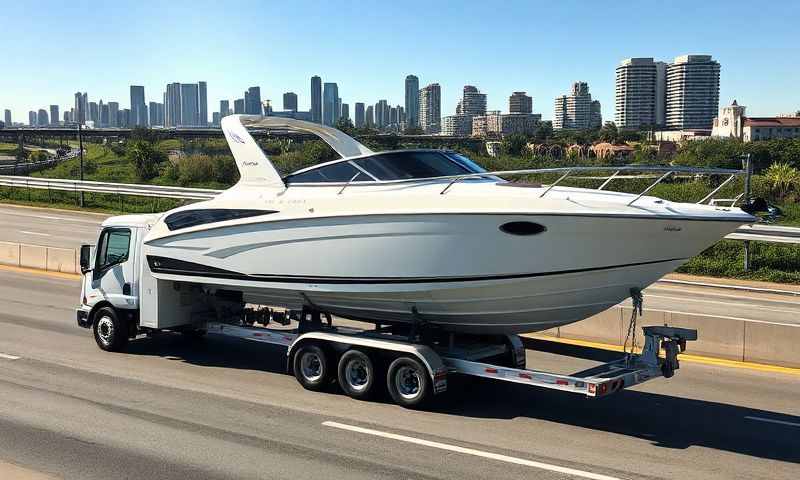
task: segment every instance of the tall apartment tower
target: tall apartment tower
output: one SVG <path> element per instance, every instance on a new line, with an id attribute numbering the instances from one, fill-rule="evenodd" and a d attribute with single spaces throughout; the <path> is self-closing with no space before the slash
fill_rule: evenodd
<path id="1" fill-rule="evenodd" d="M 283 110 L 297 112 L 298 108 L 298 99 L 297 94 L 291 92 L 287 92 L 283 94 Z"/>
<path id="2" fill-rule="evenodd" d="M 47 111 L 43 109 L 39 109 L 37 113 L 37 118 L 36 125 L 39 126 L 45 126 L 49 125 L 49 119 Z"/>
<path id="3" fill-rule="evenodd" d="M 245 100 L 243 99 L 237 99 L 235 100 L 234 101 L 234 114 L 244 114 L 245 112 Z"/>
<path id="4" fill-rule="evenodd" d="M 457 115 L 477 116 L 486 114 L 486 107 L 487 101 L 486 94 L 480 92 L 476 87 L 469 85 L 465 85 L 463 88 L 463 94 L 462 99 L 458 104 L 456 110 Z"/>
<path id="5" fill-rule="evenodd" d="M 323 88 L 323 108 L 322 112 L 323 118 L 323 123 L 326 125 L 331 126 L 335 125 L 338 120 L 337 101 L 339 100 L 338 89 L 338 85 L 333 82 L 325 82 Z"/>
<path id="6" fill-rule="evenodd" d="M 176 82 L 167 85 L 165 95 L 164 93 L 165 116 L 165 127 L 176 127 L 182 125 L 181 94 L 181 84 Z M 112 120 L 117 117 L 112 112 L 110 113 Z"/>
<path id="7" fill-rule="evenodd" d="M 50 111 L 50 120 L 51 124 L 56 125 L 59 123 L 59 117 L 60 119 L 59 110 L 59 106 L 57 105 L 50 105 L 49 109 Z M 8 126 L 10 127 L 10 122 L 8 122 Z"/>
<path id="8" fill-rule="evenodd" d="M 525 92 L 514 92 L 509 98 L 509 113 L 514 114 L 532 114 L 532 97 L 528 96 Z"/>
<path id="9" fill-rule="evenodd" d="M 208 115 L 207 92 L 207 83 L 204 81 L 198 81 L 198 91 L 199 113 L 199 126 L 204 127 L 208 127 Z"/>
<path id="10" fill-rule="evenodd" d="M 599 114 L 601 104 L 597 101 L 593 102 L 589 90 L 589 85 L 585 82 L 574 82 L 570 94 L 556 97 L 554 110 L 553 125 L 553 129 L 583 129 L 598 128 L 601 126 L 602 120 Z"/>
<path id="11" fill-rule="evenodd" d="M 345 103 L 341 103 L 341 109 L 340 118 L 344 120 L 350 120 L 349 109 L 349 104 Z"/>
<path id="12" fill-rule="evenodd" d="M 75 100 L 74 105 L 75 118 L 72 120 L 80 124 L 84 124 L 88 118 L 88 97 L 87 93 L 76 92 L 74 96 Z"/>
<path id="13" fill-rule="evenodd" d="M 719 91 L 720 65 L 709 55 L 684 55 L 675 58 L 674 63 L 667 65 L 666 72 L 666 127 L 671 130 L 694 129 L 711 129 L 713 125 L 713 120 L 717 115 L 719 108 Z"/>
<path id="14" fill-rule="evenodd" d="M 117 127 L 119 123 L 119 106 L 118 102 L 108 102 L 109 112 L 109 126 L 113 127 Z"/>
<path id="15" fill-rule="evenodd" d="M 5 109 L 4 112 L 4 120 L 5 124 L 8 128 L 12 126 L 12 119 L 11 112 L 9 109 Z"/>
<path id="16" fill-rule="evenodd" d="M 373 128 L 374 126 L 374 121 L 373 106 L 369 105 L 371 106 L 367 106 L 365 114 L 365 126 L 368 128 Z"/>
<path id="17" fill-rule="evenodd" d="M 355 102 L 354 119 L 354 126 L 357 128 L 364 128 L 365 124 L 365 107 L 364 103 L 360 102 Z"/>
<path id="18" fill-rule="evenodd" d="M 199 105 L 198 84 L 180 84 L 180 100 L 181 122 L 179 125 L 188 126 L 199 126 L 200 122 Z"/>
<path id="19" fill-rule="evenodd" d="M 263 115 L 263 109 L 261 101 L 260 87 L 255 86 L 249 88 L 245 93 L 245 113 L 255 115 Z"/>
<path id="20" fill-rule="evenodd" d="M 220 117 L 223 118 L 228 115 L 230 114 L 229 101 L 227 100 L 221 100 L 220 103 L 220 110 L 219 108 Z"/>
<path id="21" fill-rule="evenodd" d="M 130 120 L 131 126 L 146 126 L 147 124 L 144 86 L 130 85 L 130 106 L 131 118 Z"/>
<path id="22" fill-rule="evenodd" d="M 420 126 L 425 133 L 439 133 L 441 128 L 441 86 L 437 83 L 433 83 L 421 89 L 419 95 L 419 118 Z"/>
<path id="23" fill-rule="evenodd" d="M 627 129 L 636 129 L 656 127 L 663 127 L 665 123 L 665 106 L 666 64 L 662 62 L 657 62 L 650 58 L 630 58 L 622 61 L 616 69 L 615 96 L 615 122 L 617 127 Z"/>
<path id="24" fill-rule="evenodd" d="M 311 118 L 313 123 L 322 123 L 322 87 L 321 78 L 318 76 L 311 76 Z"/>
<path id="25" fill-rule="evenodd" d="M 417 76 L 413 75 L 408 75 L 405 80 L 405 102 L 406 122 L 407 128 L 412 128 L 419 127 L 419 109 L 420 105 L 419 96 L 419 80 Z"/>

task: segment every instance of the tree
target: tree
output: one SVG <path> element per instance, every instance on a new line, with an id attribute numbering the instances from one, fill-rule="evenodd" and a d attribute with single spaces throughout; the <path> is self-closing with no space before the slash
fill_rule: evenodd
<path id="1" fill-rule="evenodd" d="M 424 132 L 420 127 L 416 126 L 412 126 L 405 129 L 406 130 L 402 133 L 405 135 L 422 135 L 425 133 Z"/>
<path id="2" fill-rule="evenodd" d="M 139 180 L 146 181 L 158 176 L 158 168 L 161 163 L 166 160 L 166 155 L 160 151 L 150 142 L 142 140 L 133 140 L 127 145 L 126 152 L 126 159 L 133 165 Z"/>
<path id="3" fill-rule="evenodd" d="M 553 137 L 553 126 L 551 121 L 545 121 L 540 123 L 538 127 L 534 136 L 535 140 L 540 143 L 545 141 Z"/>
<path id="4" fill-rule="evenodd" d="M 501 151 L 505 154 L 513 156 L 521 156 L 526 147 L 528 142 L 526 137 L 521 134 L 512 134 L 503 138 L 501 142 Z"/>
<path id="5" fill-rule="evenodd" d="M 354 134 L 355 129 L 353 124 L 349 118 L 341 118 L 336 122 L 335 128 L 349 135 Z"/>
<path id="6" fill-rule="evenodd" d="M 783 200 L 790 191 L 800 188 L 800 171 L 793 167 L 787 163 L 773 163 L 765 172 L 765 177 L 772 191 L 778 199 Z"/>
<path id="7" fill-rule="evenodd" d="M 619 136 L 619 131 L 615 123 L 611 122 L 606 122 L 600 130 L 598 134 L 601 141 L 610 143 L 614 144 L 617 143 Z"/>

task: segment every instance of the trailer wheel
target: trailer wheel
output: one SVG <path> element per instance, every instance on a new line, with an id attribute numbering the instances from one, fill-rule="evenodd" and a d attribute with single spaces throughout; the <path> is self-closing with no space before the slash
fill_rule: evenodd
<path id="1" fill-rule="evenodd" d="M 127 322 L 118 316 L 113 308 L 109 307 L 103 307 L 96 312 L 94 316 L 93 329 L 94 337 L 99 348 L 106 351 L 118 352 L 124 350 L 128 342 L 129 335 Z"/>
<path id="2" fill-rule="evenodd" d="M 342 389 L 348 396 L 358 399 L 366 399 L 372 394 L 373 388 L 375 382 L 376 370 L 373 363 L 367 354 L 357 349 L 353 349 L 344 353 L 341 357 L 338 364 L 338 378 L 339 384 Z"/>
<path id="3" fill-rule="evenodd" d="M 412 357 L 402 356 L 393 361 L 388 369 L 387 378 L 387 388 L 394 402 L 406 408 L 416 408 L 422 405 L 426 400 L 430 394 L 431 388 L 431 381 L 426 368 L 422 363 Z"/>
<path id="4" fill-rule="evenodd" d="M 326 385 L 329 377 L 328 362 L 326 354 L 318 345 L 308 344 L 300 347 L 294 356 L 293 363 L 293 369 L 295 376 L 298 381 L 305 389 L 315 391 L 321 391 Z"/>

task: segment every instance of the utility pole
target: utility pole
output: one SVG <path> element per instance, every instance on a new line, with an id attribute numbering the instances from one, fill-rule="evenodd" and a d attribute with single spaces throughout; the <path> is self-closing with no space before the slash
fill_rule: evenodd
<path id="1" fill-rule="evenodd" d="M 82 131 L 82 126 L 80 122 L 78 122 L 78 131 L 79 145 L 80 167 L 80 180 L 83 181 L 84 179 L 84 156 L 83 152 Z M 79 198 L 79 205 L 82 209 L 84 206 L 84 192 L 81 188 Z"/>
<path id="2" fill-rule="evenodd" d="M 749 203 L 751 195 L 751 185 L 752 169 L 751 156 L 748 152 L 742 160 L 745 171 L 745 175 L 743 200 L 743 204 Z M 745 272 L 749 271 L 750 265 L 750 241 L 748 240 L 743 241 L 744 247 L 744 254 L 743 267 Z"/>

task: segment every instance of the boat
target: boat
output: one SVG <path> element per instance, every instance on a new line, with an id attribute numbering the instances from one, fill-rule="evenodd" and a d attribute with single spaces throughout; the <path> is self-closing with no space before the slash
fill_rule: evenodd
<path id="1" fill-rule="evenodd" d="M 583 170 L 576 168 L 488 172 L 462 154 L 447 150 L 421 149 L 374 152 L 339 130 L 318 124 L 286 118 L 234 115 L 223 118 L 221 126 L 240 173 L 240 182 L 212 199 L 176 208 L 160 216 L 144 239 L 143 252 L 156 279 L 195 283 L 211 290 L 243 292 L 246 302 L 296 309 L 307 308 L 341 317 L 387 325 L 422 324 L 452 332 L 506 334 L 542 331 L 582 320 L 615 305 L 669 273 L 740 226 L 756 220 L 742 209 L 711 202 L 713 194 L 742 172 L 737 170 L 704 170 L 681 167 L 593 167 L 613 173 L 596 189 L 561 186 L 562 180 Z M 282 177 L 248 131 L 248 127 L 317 135 L 342 158 L 315 165 Z M 677 203 L 646 195 L 654 186 L 671 175 L 695 175 L 701 173 L 730 176 L 727 181 L 699 203 Z M 638 195 L 609 190 L 631 170 L 656 178 Z M 562 175 L 548 185 L 509 181 L 508 176 L 535 174 Z"/>

